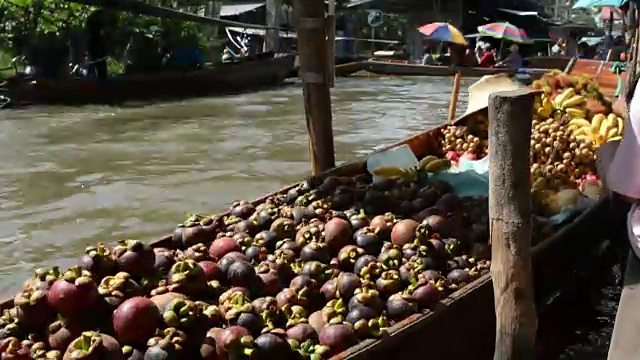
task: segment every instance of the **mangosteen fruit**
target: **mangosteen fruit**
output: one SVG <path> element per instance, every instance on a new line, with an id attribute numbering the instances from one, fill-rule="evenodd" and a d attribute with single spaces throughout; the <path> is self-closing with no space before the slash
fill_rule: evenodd
<path id="1" fill-rule="evenodd" d="M 153 336 L 163 320 L 160 311 L 154 302 L 147 298 L 141 297 L 134 297 L 124 301 L 113 313 L 113 328 L 117 339 L 124 344 L 134 345 L 145 344 L 147 340 Z"/>
<path id="2" fill-rule="evenodd" d="M 350 223 L 352 228 L 352 231 L 356 231 L 369 225 L 370 223 L 370 219 L 365 215 L 364 211 L 361 211 L 361 212 L 350 217 L 349 220 Z"/>
<path id="3" fill-rule="evenodd" d="M 364 227 L 354 232 L 354 239 L 357 245 L 363 249 L 367 255 L 377 255 L 382 248 L 383 242 L 378 235 L 375 229 L 371 227 Z"/>
<path id="4" fill-rule="evenodd" d="M 207 260 L 199 261 L 198 265 L 203 269 L 207 281 L 218 280 L 223 280 L 223 275 L 217 263 Z"/>
<path id="5" fill-rule="evenodd" d="M 247 257 L 248 261 L 254 264 L 260 263 L 261 262 L 267 259 L 268 255 L 268 253 L 267 249 L 261 246 L 249 246 L 245 251 L 245 256 Z"/>
<path id="6" fill-rule="evenodd" d="M 237 241 L 231 237 L 222 237 L 214 241 L 209 248 L 209 255 L 214 261 L 219 260 L 229 253 L 241 251 L 241 248 Z"/>
<path id="7" fill-rule="evenodd" d="M 275 296 L 280 290 L 281 286 L 281 282 L 280 277 L 278 271 L 267 263 L 263 262 L 264 263 L 259 264 L 256 270 L 258 276 L 263 284 L 262 288 L 264 295 L 269 296 Z"/>
<path id="8" fill-rule="evenodd" d="M 325 223 L 324 229 L 325 243 L 327 244 L 331 256 L 336 256 L 340 250 L 347 245 L 348 245 L 352 237 L 352 228 L 350 223 L 343 219 L 339 218 L 334 218 Z"/>
<path id="9" fill-rule="evenodd" d="M 383 272 L 376 282 L 376 287 L 378 291 L 383 297 L 387 297 L 402 290 L 404 284 L 403 283 L 397 270 L 388 270 Z"/>
<path id="10" fill-rule="evenodd" d="M 339 251 L 337 256 L 339 268 L 344 271 L 353 271 L 356 261 L 362 256 L 366 254 L 364 249 L 354 245 L 346 245 Z"/>
<path id="11" fill-rule="evenodd" d="M 155 272 L 155 254 L 152 248 L 148 245 L 138 240 L 121 240 L 114 249 L 114 256 L 115 256 L 119 271 L 124 271 L 135 277 L 144 277 L 153 275 Z"/>
<path id="12" fill-rule="evenodd" d="M 286 334 L 284 330 L 280 329 L 275 329 L 270 332 L 260 335 L 254 341 L 255 350 L 251 358 L 268 360 L 273 359 L 289 359 L 292 354 L 292 350 L 286 339 Z"/>
<path id="13" fill-rule="evenodd" d="M 36 290 L 31 288 L 23 290 L 14 297 L 15 317 L 20 324 L 24 325 L 26 329 L 33 331 L 39 331 L 47 326 L 56 316 L 55 310 L 49 305 L 47 298 L 47 291 L 41 290 Z"/>
<path id="14" fill-rule="evenodd" d="M 168 292 L 153 296 L 150 299 L 156 306 L 159 312 L 163 313 L 167 307 L 173 300 L 178 299 L 186 299 L 186 296 L 183 294 L 175 292 Z"/>
<path id="15" fill-rule="evenodd" d="M 270 252 L 275 251 L 277 242 L 278 242 L 278 237 L 276 233 L 269 230 L 265 230 L 258 233 L 254 238 L 254 245 L 260 246 L 266 248 Z"/>
<path id="16" fill-rule="evenodd" d="M 23 285 L 23 289 L 31 289 L 47 291 L 49 290 L 55 281 L 59 279 L 63 275 L 58 267 L 49 268 L 39 268 L 35 270 L 33 277 L 25 281 Z"/>
<path id="17" fill-rule="evenodd" d="M 154 248 L 155 257 L 155 261 L 154 266 L 157 272 L 165 276 L 169 271 L 171 267 L 175 262 L 175 251 L 165 248 Z"/>
<path id="18" fill-rule="evenodd" d="M 349 311 L 352 311 L 357 308 L 362 307 L 366 307 L 373 310 L 379 315 L 384 309 L 384 304 L 377 289 L 371 284 L 360 287 L 356 290 L 353 297 L 349 300 L 348 307 Z"/>
<path id="19" fill-rule="evenodd" d="M 94 359 L 117 360 L 124 360 L 124 356 L 121 350 L 120 345 L 116 339 L 108 335 L 99 333 L 98 332 L 88 331 L 89 332 L 84 332 L 77 338 L 70 343 L 63 357 L 63 360 L 82 359 L 90 360 Z"/>
<path id="20" fill-rule="evenodd" d="M 353 273 L 349 273 L 343 272 L 338 275 L 336 282 L 337 295 L 345 301 L 348 301 L 353 295 L 356 289 L 361 286 L 361 281 L 359 277 Z"/>
<path id="21" fill-rule="evenodd" d="M 301 248 L 310 243 L 316 241 L 320 241 L 322 238 L 322 231 L 319 226 L 311 225 L 305 225 L 300 228 L 296 233 L 295 238 L 295 242 L 299 248 Z"/>
<path id="22" fill-rule="evenodd" d="M 372 218 L 369 226 L 373 229 L 381 240 L 386 241 L 390 241 L 390 237 L 391 233 L 393 227 L 397 221 L 395 217 L 392 213 L 386 213 L 383 215 L 379 215 Z"/>
<path id="23" fill-rule="evenodd" d="M 82 327 L 78 321 L 64 320 L 58 320 L 49 325 L 47 331 L 47 342 L 52 350 L 57 350 L 63 352 L 65 351 L 71 342 L 82 334 Z"/>
<path id="24" fill-rule="evenodd" d="M 436 203 L 435 205 L 442 214 L 447 214 L 453 212 L 460 207 L 460 201 L 459 197 L 452 193 L 447 193 L 442 196 Z"/>
<path id="25" fill-rule="evenodd" d="M 117 265 L 111 253 L 111 250 L 102 243 L 99 243 L 95 246 L 90 246 L 85 249 L 85 254 L 81 260 L 82 268 L 90 272 L 95 279 L 99 281 L 106 276 L 113 275 L 116 271 Z"/>
<path id="26" fill-rule="evenodd" d="M 256 210 L 254 206 L 250 202 L 246 201 L 236 201 L 231 205 L 230 210 L 230 214 L 238 218 L 245 219 L 249 218 Z"/>
<path id="27" fill-rule="evenodd" d="M 309 340 L 313 341 L 317 341 L 318 335 L 313 327 L 307 323 L 299 323 L 294 326 L 289 328 L 286 333 L 288 338 L 298 341 L 300 343 L 302 343 Z"/>
<path id="28" fill-rule="evenodd" d="M 228 283 L 232 286 L 236 286 L 249 288 L 255 285 L 257 278 L 255 270 L 248 261 L 236 261 L 230 265 L 227 271 L 227 277 Z"/>
<path id="29" fill-rule="evenodd" d="M 1 359 L 6 360 L 31 360 L 30 352 L 28 347 L 21 343 L 21 341 L 14 337 L 11 337 L 4 340 L 1 347 L 2 351 Z"/>
<path id="30" fill-rule="evenodd" d="M 320 283 L 324 283 L 327 279 L 331 277 L 331 271 L 327 265 L 317 261 L 309 261 L 304 264 L 300 271 L 300 275 L 305 275 L 315 280 Z"/>
<path id="31" fill-rule="evenodd" d="M 319 334 L 319 343 L 329 348 L 327 356 L 335 355 L 346 350 L 350 347 L 356 344 L 358 340 L 353 328 L 350 324 L 337 324 L 333 325 L 328 325 L 321 330 Z"/>
<path id="32" fill-rule="evenodd" d="M 220 269 L 226 278 L 228 271 L 229 267 L 234 263 L 238 261 L 248 261 L 248 260 L 245 254 L 238 252 L 235 251 L 228 253 L 221 258 L 217 263 Z"/>
<path id="33" fill-rule="evenodd" d="M 418 312 L 418 307 L 415 301 L 411 296 L 404 293 L 396 293 L 389 297 L 386 303 L 386 308 L 388 317 L 393 320 L 398 321 L 402 320 Z"/>
<path id="34" fill-rule="evenodd" d="M 315 260 L 324 263 L 329 263 L 331 258 L 327 246 L 324 244 L 316 241 L 312 241 L 303 247 L 300 252 L 299 256 L 302 261 L 310 261 Z"/>
<path id="35" fill-rule="evenodd" d="M 205 260 L 210 260 L 208 252 L 208 247 L 202 243 L 198 243 L 191 246 L 184 251 L 184 258 L 193 260 L 197 262 Z"/>
<path id="36" fill-rule="evenodd" d="M 174 328 L 166 328 L 147 342 L 148 347 L 144 355 L 144 360 L 169 360 L 182 358 L 184 351 L 184 346 L 187 340 L 186 334 L 183 332 Z"/>
<path id="37" fill-rule="evenodd" d="M 295 237 L 296 231 L 295 225 L 291 219 L 283 218 L 277 218 L 271 225 L 269 230 L 276 234 L 278 239 L 285 239 L 287 238 L 292 239 Z"/>
<path id="38" fill-rule="evenodd" d="M 131 277 L 127 272 L 120 272 L 113 276 L 108 276 L 103 279 L 98 287 L 98 291 L 104 300 L 108 305 L 111 313 L 116 308 L 124 301 L 129 298 L 142 295 L 142 289 Z"/>
<path id="39" fill-rule="evenodd" d="M 403 262 L 404 255 L 399 247 L 390 243 L 387 243 L 380 254 L 378 258 L 378 262 L 382 265 L 383 269 L 388 270 L 398 270 Z"/>
<path id="40" fill-rule="evenodd" d="M 229 358 L 243 358 L 250 357 L 253 352 L 253 339 L 248 330 L 240 326 L 230 326 L 220 332 L 216 337 L 216 350 L 219 356 L 224 359 Z"/>
<path id="41" fill-rule="evenodd" d="M 176 262 L 172 267 L 168 275 L 168 283 L 170 286 L 172 291 L 183 293 L 187 295 L 197 296 L 206 291 L 207 285 L 207 280 L 206 275 L 203 269 L 196 261 L 189 259 Z"/>
<path id="42" fill-rule="evenodd" d="M 396 245 L 400 246 L 404 246 L 405 244 L 412 243 L 416 237 L 416 228 L 418 227 L 419 223 L 414 220 L 410 219 L 405 219 L 398 222 L 393 226 L 391 234 L 391 242 Z"/>
<path id="43" fill-rule="evenodd" d="M 200 348 L 200 355 L 202 360 L 219 360 L 220 358 L 216 351 L 216 338 L 223 329 L 217 328 L 213 328 L 208 330 L 206 334 L 205 338 Z"/>
<path id="44" fill-rule="evenodd" d="M 47 293 L 48 304 L 64 317 L 69 318 L 74 318 L 93 308 L 99 298 L 97 287 L 92 278 L 89 272 L 78 267 L 73 267 L 64 273 L 63 277 L 55 281 Z"/>
<path id="45" fill-rule="evenodd" d="M 365 320 L 367 321 L 373 319 L 379 315 L 373 309 L 366 307 L 356 307 L 347 314 L 345 321 L 353 325 L 354 325 L 361 320 Z"/>
<path id="46" fill-rule="evenodd" d="M 455 288 L 459 288 L 471 282 L 472 281 L 472 277 L 468 271 L 463 269 L 455 269 L 448 273 L 446 279 L 450 285 Z"/>
<path id="47" fill-rule="evenodd" d="M 337 298 L 337 294 L 336 279 L 334 278 L 335 279 L 330 279 L 323 284 L 320 290 L 320 291 L 323 295 L 326 301 L 329 301 Z"/>
<path id="48" fill-rule="evenodd" d="M 451 231 L 451 227 L 448 220 L 444 217 L 440 215 L 430 215 L 423 220 L 422 224 L 426 225 L 428 229 L 431 234 L 435 233 L 439 234 L 440 238 L 446 238 L 452 235 Z"/>

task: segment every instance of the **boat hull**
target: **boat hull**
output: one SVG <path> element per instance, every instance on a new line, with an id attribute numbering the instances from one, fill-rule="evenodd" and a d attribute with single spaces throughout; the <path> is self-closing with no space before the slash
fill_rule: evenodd
<path id="1" fill-rule="evenodd" d="M 431 65 L 411 64 L 400 62 L 370 60 L 366 62 L 365 71 L 379 75 L 402 76 L 452 76 L 459 72 L 465 77 L 481 77 L 487 75 L 493 75 L 506 73 L 509 74 L 515 74 L 515 72 L 505 68 L 492 68 L 470 67 L 458 66 L 460 67 L 449 66 Z M 548 71 L 548 69 L 535 69 L 527 69 L 527 73 L 534 79 L 538 78 Z"/>
<path id="2" fill-rule="evenodd" d="M 260 88 L 281 85 L 293 66 L 294 55 L 284 55 L 284 56 L 241 61 L 236 63 L 227 63 L 204 69 L 193 71 L 163 73 L 148 75 L 122 75 L 103 80 L 91 78 L 72 78 L 59 81 L 51 81 L 40 79 L 32 83 L 23 83 L 9 91 L 10 97 L 15 101 L 40 104 L 70 104 L 115 103 L 129 101 L 150 100 L 172 98 L 185 98 L 243 92 Z"/>

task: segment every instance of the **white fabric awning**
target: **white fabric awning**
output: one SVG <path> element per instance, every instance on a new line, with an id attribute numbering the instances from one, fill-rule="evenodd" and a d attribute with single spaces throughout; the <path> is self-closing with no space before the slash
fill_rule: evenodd
<path id="1" fill-rule="evenodd" d="M 221 6 L 220 15 L 221 17 L 227 16 L 231 16 L 240 14 L 257 9 L 258 8 L 265 5 L 265 2 L 261 2 L 257 3 L 252 3 L 232 5 L 225 5 Z"/>

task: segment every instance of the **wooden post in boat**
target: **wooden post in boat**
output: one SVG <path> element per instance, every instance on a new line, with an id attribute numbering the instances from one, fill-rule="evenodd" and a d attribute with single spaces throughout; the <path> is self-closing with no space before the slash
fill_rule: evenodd
<path id="1" fill-rule="evenodd" d="M 327 19 L 326 23 L 327 27 L 327 50 L 328 58 L 327 56 L 328 65 L 327 78 L 327 82 L 330 87 L 334 87 L 335 77 L 335 65 L 336 49 L 335 32 L 336 28 L 335 7 L 336 7 L 335 0 L 328 0 L 328 4 Z"/>
<path id="2" fill-rule="evenodd" d="M 282 0 L 266 0 L 265 8 L 266 10 L 266 25 L 270 28 L 266 31 L 264 41 L 264 50 L 266 51 L 279 52 L 280 48 L 279 39 L 280 31 L 279 33 L 280 23 L 280 16 L 282 9 Z"/>
<path id="3" fill-rule="evenodd" d="M 332 115 L 330 91 L 327 81 L 327 50 L 324 0 L 294 0 L 294 9 L 298 40 L 298 48 L 300 65 L 299 76 L 303 82 L 303 92 L 307 129 L 309 137 L 309 150 L 314 174 L 318 174 L 335 166 L 335 159 L 332 126 Z"/>
<path id="4" fill-rule="evenodd" d="M 537 325 L 537 318 L 533 296 L 531 250 L 531 226 L 532 208 L 530 191 L 531 185 L 530 180 L 529 157 L 531 130 L 531 122 L 519 120 L 533 116 L 535 97 L 538 91 L 525 89 L 508 92 L 500 92 L 489 95 L 489 151 L 490 167 L 489 196 L 490 240 L 492 247 L 492 260 L 491 271 L 494 292 L 496 321 L 496 334 L 494 360 L 521 360 L 534 359 L 534 347 Z"/>
<path id="5" fill-rule="evenodd" d="M 451 97 L 450 102 L 448 116 L 448 121 L 451 122 L 456 118 L 457 102 L 458 104 L 460 86 L 461 86 L 462 72 L 457 72 L 454 77 L 453 88 Z"/>

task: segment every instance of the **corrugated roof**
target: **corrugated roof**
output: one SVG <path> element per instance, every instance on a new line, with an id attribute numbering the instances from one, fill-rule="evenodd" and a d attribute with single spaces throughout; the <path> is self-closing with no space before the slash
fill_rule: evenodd
<path id="1" fill-rule="evenodd" d="M 220 12 L 220 16 L 231 16 L 240 14 L 257 9 L 258 8 L 265 5 L 265 2 L 261 2 L 257 3 L 238 4 L 234 5 L 222 5 Z"/>

